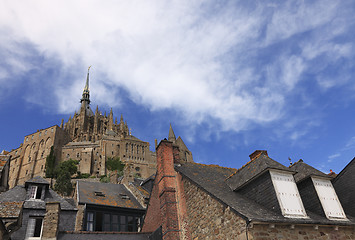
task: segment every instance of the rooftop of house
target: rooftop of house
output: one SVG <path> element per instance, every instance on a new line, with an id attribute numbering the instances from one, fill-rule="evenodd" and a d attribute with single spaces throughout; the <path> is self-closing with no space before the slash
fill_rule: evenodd
<path id="1" fill-rule="evenodd" d="M 233 190 L 240 188 L 258 176 L 263 173 L 268 169 L 276 169 L 284 171 L 291 171 L 291 170 L 274 160 L 268 157 L 266 150 L 262 151 L 259 150 L 250 155 L 251 160 L 241 168 L 237 170 L 231 175 L 228 178 L 226 182 Z"/>
<path id="2" fill-rule="evenodd" d="M 314 176 L 331 179 L 331 177 L 324 173 L 305 163 L 304 163 L 302 159 L 300 159 L 300 160 L 290 166 L 289 169 L 290 169 L 297 172 L 294 176 L 296 183 L 300 182 L 300 181 L 304 180 L 309 177 Z"/>
<path id="3" fill-rule="evenodd" d="M 226 182 L 230 175 L 236 172 L 236 169 L 225 168 L 214 165 L 207 165 L 192 163 L 186 163 L 182 165 L 175 166 L 175 169 L 194 184 L 205 191 L 210 195 L 226 206 L 230 207 L 234 211 L 243 218 L 247 220 L 259 222 L 266 222 L 270 223 L 275 222 L 281 222 L 295 224 L 302 224 L 306 223 L 315 224 L 333 224 L 335 222 L 311 212 L 306 209 L 307 214 L 310 218 L 288 218 L 283 216 L 282 214 L 267 208 L 244 196 L 240 193 L 233 191 Z M 244 166 L 241 180 L 244 183 L 247 179 L 251 179 L 260 174 L 265 169 L 269 168 L 270 164 L 275 168 L 280 168 L 279 164 L 275 164 L 273 160 L 265 156 L 260 156 L 259 159 L 254 159 L 246 166 Z M 355 219 L 350 219 L 350 221 L 336 221 L 337 224 L 342 225 L 355 225 Z M 281 169 L 290 170 L 282 165 Z M 240 185 L 235 179 L 235 185 Z M 261 163 L 261 161 L 266 161 L 266 163 Z M 259 165 L 260 169 L 256 169 Z M 254 162 L 257 164 L 250 164 Z"/>
<path id="4" fill-rule="evenodd" d="M 45 209 L 46 202 L 59 202 L 62 210 L 77 210 L 74 206 L 67 201 L 56 193 L 56 192 L 49 188 L 46 192 L 45 196 L 44 201 L 37 200 L 26 200 L 27 196 L 27 189 L 24 185 L 19 185 L 7 191 L 0 194 L 0 203 L 7 203 L 7 205 L 11 205 L 11 203 L 18 203 L 23 202 L 23 209 Z M 26 186 L 29 184 L 33 184 L 38 185 L 42 184 L 47 184 L 49 183 L 40 177 L 36 177 L 31 179 L 26 182 Z"/>
<path id="5" fill-rule="evenodd" d="M 136 199 L 131 193 L 123 184 L 119 184 L 103 183 L 93 182 L 77 181 L 77 186 L 78 204 L 89 204 L 105 206 L 125 208 L 143 210 L 145 209 L 139 203 Z"/>
<path id="6" fill-rule="evenodd" d="M 26 180 L 26 184 L 36 184 L 49 185 L 49 182 L 43 178 L 39 176 L 37 176 L 33 178 L 27 181 Z"/>
<path id="7" fill-rule="evenodd" d="M 7 218 L 17 218 L 19 215 L 23 206 L 24 201 L 14 202 L 16 201 L 9 202 L 5 202 L 1 201 L 0 204 L 0 219 Z"/>
<path id="8" fill-rule="evenodd" d="M 343 177 L 343 175 L 346 175 L 346 173 L 350 173 L 348 174 L 352 176 L 352 179 L 355 179 L 354 173 L 353 175 L 352 173 L 355 166 L 355 158 L 353 158 L 344 168 L 333 180 L 333 183 L 337 182 L 339 179 Z"/>

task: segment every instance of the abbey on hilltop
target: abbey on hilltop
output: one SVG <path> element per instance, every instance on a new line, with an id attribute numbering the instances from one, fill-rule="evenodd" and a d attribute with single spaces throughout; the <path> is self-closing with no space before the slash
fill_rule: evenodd
<path id="1" fill-rule="evenodd" d="M 49 155 L 52 145 L 56 156 L 57 162 L 72 159 L 79 160 L 78 170 L 82 173 L 87 173 L 98 176 L 107 174 L 106 161 L 109 157 L 118 157 L 129 166 L 132 175 L 144 178 L 146 178 L 156 173 L 156 156 L 155 152 L 150 151 L 149 143 L 141 140 L 131 134 L 127 124 L 124 120 L 122 114 L 119 122 L 113 116 L 112 108 L 108 116 L 102 114 L 97 106 L 94 114 L 90 106 L 89 75 L 88 69 L 87 77 L 81 100 L 81 105 L 79 113 L 75 113 L 65 124 L 63 119 L 60 126 L 55 125 L 35 132 L 26 136 L 23 143 L 17 148 L 8 153 L 11 157 L 9 169 L 9 187 L 11 188 L 19 184 L 23 184 L 28 180 L 36 176 L 44 176 L 46 157 Z M 185 161 L 192 161 L 192 155 L 180 137 L 176 138 L 170 125 L 169 136 L 169 140 L 174 142 L 174 144 L 180 147 L 181 159 L 185 159 Z"/>

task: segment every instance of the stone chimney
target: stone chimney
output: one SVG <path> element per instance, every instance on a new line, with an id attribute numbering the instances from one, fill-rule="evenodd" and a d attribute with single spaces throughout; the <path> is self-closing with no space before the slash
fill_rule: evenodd
<path id="1" fill-rule="evenodd" d="M 162 228 L 163 240 L 182 239 L 191 239 L 191 234 L 187 227 L 186 204 L 181 176 L 174 170 L 174 156 L 179 156 L 176 153 L 177 150 L 173 148 L 173 143 L 163 139 L 159 144 L 156 150 L 157 156 L 157 175 L 156 182 L 158 185 L 158 193 L 160 204 L 160 212 Z"/>
<path id="2" fill-rule="evenodd" d="M 268 156 L 268 154 L 266 150 L 256 150 L 251 154 L 249 156 L 251 161 L 255 160 L 256 159 L 262 155 L 262 154 Z"/>
<path id="3" fill-rule="evenodd" d="M 59 202 L 47 202 L 46 205 L 46 213 L 44 217 L 42 235 L 42 240 L 56 240 L 59 226 L 59 222 L 60 204 Z"/>

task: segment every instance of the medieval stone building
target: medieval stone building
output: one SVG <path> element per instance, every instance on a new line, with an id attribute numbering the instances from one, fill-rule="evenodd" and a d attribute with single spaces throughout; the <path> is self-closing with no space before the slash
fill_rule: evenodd
<path id="1" fill-rule="evenodd" d="M 137 177 L 147 178 L 156 172 L 156 159 L 155 152 L 150 151 L 150 144 L 137 138 L 130 133 L 128 126 L 121 115 L 119 123 L 113 116 L 112 108 L 108 116 L 100 112 L 97 106 L 94 114 L 90 106 L 89 75 L 88 70 L 86 82 L 82 95 L 80 111 L 75 113 L 67 122 L 62 121 L 60 126 L 55 125 L 35 132 L 26 136 L 22 144 L 17 149 L 13 149 L 8 155 L 11 156 L 9 178 L 9 187 L 11 188 L 19 184 L 23 184 L 28 180 L 36 176 L 44 176 L 46 157 L 49 155 L 51 147 L 53 147 L 57 162 L 73 159 L 79 161 L 78 170 L 82 173 L 87 173 L 92 175 L 99 176 L 107 174 L 106 162 L 108 158 L 114 158 L 119 157 L 128 167 L 133 175 Z M 182 151 L 183 157 L 188 162 L 192 161 L 192 155 L 185 145 L 180 137 L 176 138 L 170 125 L 169 139 L 179 146 Z"/>

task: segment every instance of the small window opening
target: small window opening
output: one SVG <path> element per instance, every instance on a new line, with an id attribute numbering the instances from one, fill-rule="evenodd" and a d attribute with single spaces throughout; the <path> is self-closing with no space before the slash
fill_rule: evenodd
<path id="1" fill-rule="evenodd" d="M 35 218 L 33 217 L 29 219 L 27 228 L 26 233 L 26 239 L 37 238 L 39 239 L 41 237 L 42 233 L 42 226 L 43 218 Z"/>
<path id="2" fill-rule="evenodd" d="M 42 189 L 43 188 L 37 188 L 37 190 L 36 194 L 35 199 L 41 199 Z"/>
<path id="3" fill-rule="evenodd" d="M 129 196 L 128 196 L 125 194 L 119 194 L 122 199 L 130 199 Z"/>
<path id="4" fill-rule="evenodd" d="M 95 191 L 95 196 L 98 196 L 105 197 L 105 194 L 103 192 L 99 191 Z"/>

